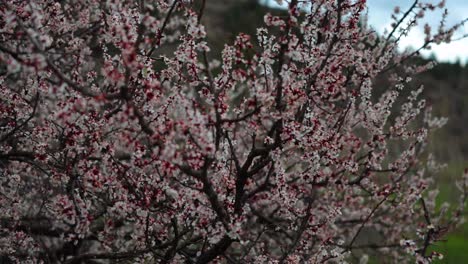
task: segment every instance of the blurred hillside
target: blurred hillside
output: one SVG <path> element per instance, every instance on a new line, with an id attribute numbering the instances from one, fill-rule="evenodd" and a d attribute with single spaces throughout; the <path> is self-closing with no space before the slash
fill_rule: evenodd
<path id="1" fill-rule="evenodd" d="M 441 145 L 437 145 L 435 141 L 431 142 L 432 146 L 439 157 L 445 161 L 460 161 L 467 160 L 468 156 L 468 90 L 466 89 L 468 85 L 468 68 L 456 63 L 452 64 L 448 63 L 439 63 L 434 69 L 418 76 L 416 80 L 425 85 L 426 89 L 425 93 L 429 103 L 433 105 L 434 112 L 436 115 L 448 117 L 449 121 L 446 126 L 434 135 Z"/>

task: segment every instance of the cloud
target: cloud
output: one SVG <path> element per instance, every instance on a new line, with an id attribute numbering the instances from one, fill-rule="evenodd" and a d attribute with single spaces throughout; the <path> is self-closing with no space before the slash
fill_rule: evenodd
<path id="1" fill-rule="evenodd" d="M 381 34 L 383 34 L 385 29 L 388 29 L 391 23 L 391 15 L 395 6 L 399 6 L 403 13 L 413 4 L 413 0 L 367 0 L 368 6 L 369 24 Z M 431 50 L 422 52 L 423 56 L 429 56 L 433 53 L 439 61 L 449 61 L 453 62 L 459 59 L 465 64 L 468 60 L 468 39 L 463 39 L 447 44 L 433 45 Z M 433 32 L 437 28 L 442 16 L 442 9 L 435 12 L 427 12 L 423 20 L 419 23 L 418 28 L 413 29 L 406 37 L 402 38 L 400 45 L 401 50 L 407 47 L 417 48 L 421 46 L 424 39 L 424 35 L 422 29 L 426 22 L 433 28 Z M 449 12 L 447 19 L 447 26 L 451 26 L 460 21 L 468 18 L 468 0 L 446 0 L 446 7 Z M 468 26 L 466 25 L 459 29 L 455 37 L 468 34 Z M 274 7 L 279 7 L 275 0 L 258 0 L 262 3 Z M 441 0 L 432 0 L 431 3 L 437 4 Z M 284 0 L 283 8 L 286 4 Z"/>
<path id="2" fill-rule="evenodd" d="M 395 6 L 399 6 L 403 13 L 412 5 L 413 1 L 409 0 L 396 0 L 392 1 L 378 0 L 368 0 L 369 16 L 369 24 L 373 26 L 381 35 L 385 30 L 390 28 L 391 19 L 390 17 Z M 422 55 L 427 57 L 434 54 L 439 61 L 449 61 L 453 62 L 459 59 L 466 64 L 468 57 L 468 39 L 463 39 L 449 44 L 445 43 L 438 45 L 432 45 L 432 49 L 423 51 Z M 419 23 L 418 27 L 413 29 L 406 37 L 402 38 L 400 45 L 401 50 L 407 47 L 419 48 L 423 43 L 424 37 L 422 26 L 427 23 L 432 27 L 434 32 L 437 28 L 442 16 L 442 10 L 438 10 L 434 12 L 427 12 L 424 18 Z M 448 0 L 445 5 L 449 12 L 447 19 L 447 26 L 451 26 L 460 21 L 468 17 L 468 2 L 464 0 Z M 468 33 L 468 26 L 465 25 L 459 29 L 454 38 Z M 430 1 L 436 4 L 440 1 Z"/>

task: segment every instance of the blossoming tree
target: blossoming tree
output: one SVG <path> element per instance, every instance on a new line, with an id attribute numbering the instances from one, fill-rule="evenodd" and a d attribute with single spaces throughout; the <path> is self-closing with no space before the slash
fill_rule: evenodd
<path id="1" fill-rule="evenodd" d="M 444 124 L 445 120 L 432 117 L 419 94 L 421 90 L 409 90 L 411 77 L 433 66 L 406 63 L 432 44 L 450 40 L 461 23 L 447 28 L 442 17 L 440 26 L 434 34 L 427 25 L 425 44 L 416 51 L 397 52 L 397 44 L 427 13 L 444 6 L 417 1 L 407 10 L 394 9 L 392 30 L 380 38 L 364 21 L 366 0 L 342 0 L 290 1 L 285 16 L 266 15 L 255 36 L 240 34 L 233 43 L 226 43 L 219 62 L 210 51 L 203 20 L 206 1 L 173 0 L 105 1 L 96 0 L 34 1 L 7 0 L 0 3 L 0 258 L 4 262 L 59 263 L 112 263 L 116 261 L 150 263 L 270 263 L 312 263 L 366 260 L 366 254 L 376 253 L 387 259 L 429 262 L 440 255 L 429 248 L 457 224 L 462 213 L 467 181 L 459 183 L 463 200 L 448 218 L 443 208 L 436 211 L 433 177 L 438 167 L 424 149 L 429 131 Z M 379 77 L 388 81 L 384 88 L 374 89 Z"/>

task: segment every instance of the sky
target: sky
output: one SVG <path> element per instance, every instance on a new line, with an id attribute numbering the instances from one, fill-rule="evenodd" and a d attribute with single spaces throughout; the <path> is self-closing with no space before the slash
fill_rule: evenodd
<path id="1" fill-rule="evenodd" d="M 399 6 L 401 10 L 400 15 L 406 11 L 412 4 L 415 0 L 367 0 L 368 4 L 369 24 L 376 30 L 381 33 L 390 28 L 392 21 L 390 17 L 393 11 L 395 6 Z M 428 57 L 434 55 L 438 61 L 448 62 L 453 62 L 458 60 L 465 65 L 468 61 L 468 37 L 448 44 L 444 43 L 439 45 L 433 45 L 431 50 L 422 52 L 423 56 Z M 400 49 L 411 47 L 415 48 L 421 46 L 424 40 L 423 25 L 427 23 L 432 26 L 433 33 L 437 29 L 442 13 L 439 9 L 438 12 L 427 13 L 418 27 L 413 29 L 408 36 L 403 39 L 400 44 Z M 448 10 L 447 26 L 455 24 L 458 21 L 468 18 L 468 0 L 446 0 L 446 7 Z M 455 38 L 468 34 L 468 25 L 464 25 L 455 35 Z M 274 0 L 259 0 L 271 6 L 278 6 Z M 441 0 L 432 0 L 431 2 L 436 4 Z"/>

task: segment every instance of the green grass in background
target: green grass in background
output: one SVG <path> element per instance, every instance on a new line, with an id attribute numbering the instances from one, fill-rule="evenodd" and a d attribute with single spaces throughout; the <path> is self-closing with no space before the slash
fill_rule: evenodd
<path id="1" fill-rule="evenodd" d="M 445 241 L 441 241 L 430 247 L 428 252 L 435 251 L 442 253 L 445 257 L 441 260 L 434 261 L 437 263 L 468 263 L 468 222 L 466 222 L 459 227 L 451 232 L 445 239 Z M 447 167 L 440 172 L 436 179 L 439 191 L 440 191 L 436 200 L 438 209 L 443 202 L 447 202 L 451 203 L 451 207 L 452 209 L 458 205 L 460 195 L 460 191 L 455 187 L 455 181 L 461 177 L 464 171 L 464 168 L 468 167 L 468 162 L 450 162 Z M 465 210 L 468 210 L 468 205 L 465 205 Z"/>

